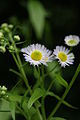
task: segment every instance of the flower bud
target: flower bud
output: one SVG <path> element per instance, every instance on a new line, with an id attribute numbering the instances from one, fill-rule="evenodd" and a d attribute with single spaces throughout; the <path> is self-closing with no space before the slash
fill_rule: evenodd
<path id="1" fill-rule="evenodd" d="M 0 38 L 1 40 L 4 36 L 2 32 L 0 30 Z"/>
<path id="2" fill-rule="evenodd" d="M 9 32 L 8 24 L 7 23 L 3 23 L 1 26 L 1 27 L 5 32 Z"/>
<path id="3" fill-rule="evenodd" d="M 7 88 L 4 86 L 2 86 L 1 90 L 3 91 L 7 91 Z"/>
<path id="4" fill-rule="evenodd" d="M 14 38 L 15 41 L 20 41 L 20 39 L 19 35 L 15 35 Z"/>
<path id="5" fill-rule="evenodd" d="M 7 93 L 5 91 L 1 91 L 1 95 L 5 95 Z"/>
<path id="6" fill-rule="evenodd" d="M 9 52 L 14 52 L 14 48 L 11 44 L 9 47 Z"/>
<path id="7" fill-rule="evenodd" d="M 5 53 L 6 51 L 6 50 L 4 46 L 0 46 L 0 52 Z"/>
<path id="8" fill-rule="evenodd" d="M 9 26 L 8 25 L 7 23 L 3 23 L 1 26 L 2 29 L 3 27 L 3 29 Z"/>
<path id="9" fill-rule="evenodd" d="M 14 27 L 12 26 L 14 25 L 10 24 L 8 25 L 9 29 L 12 29 Z"/>

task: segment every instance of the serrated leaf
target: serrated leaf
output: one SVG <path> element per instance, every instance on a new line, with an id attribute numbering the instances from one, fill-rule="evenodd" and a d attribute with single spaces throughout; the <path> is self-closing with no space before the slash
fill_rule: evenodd
<path id="1" fill-rule="evenodd" d="M 62 101 L 62 103 L 68 107 L 72 108 L 73 109 L 78 109 L 78 108 L 73 106 L 67 102 L 63 100 L 63 102 L 62 99 L 60 97 L 52 92 L 48 92 L 47 95 L 49 95 L 55 97 L 57 100 Z"/>
<path id="2" fill-rule="evenodd" d="M 66 119 L 58 117 L 53 117 L 49 120 L 66 120 Z"/>
<path id="3" fill-rule="evenodd" d="M 62 86 L 67 87 L 68 85 L 68 84 L 59 74 L 55 74 L 55 76 L 58 81 Z"/>
<path id="4" fill-rule="evenodd" d="M 45 95 L 45 91 L 39 88 L 38 88 L 34 90 L 34 92 L 30 98 L 28 102 L 28 107 L 30 110 L 31 107 L 35 102 L 37 100 L 41 97 Z"/>
<path id="5" fill-rule="evenodd" d="M 16 104 L 15 102 L 10 102 L 9 105 L 11 112 L 13 120 L 15 120 L 15 116 Z"/>
<path id="6" fill-rule="evenodd" d="M 47 14 L 46 11 L 43 6 L 39 1 L 29 1 L 27 5 L 28 11 L 29 12 L 30 20 L 33 26 L 37 37 L 40 38 L 41 38 L 43 33 L 45 21 L 45 18 Z"/>

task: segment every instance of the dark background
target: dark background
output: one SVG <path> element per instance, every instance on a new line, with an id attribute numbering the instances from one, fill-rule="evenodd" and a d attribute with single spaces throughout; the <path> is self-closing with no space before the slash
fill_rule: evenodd
<path id="1" fill-rule="evenodd" d="M 49 48 L 51 49 L 55 48 L 56 45 L 61 45 L 63 44 L 63 40 L 66 35 L 74 34 L 80 36 L 80 5 L 78 0 L 66 0 L 68 1 L 62 0 L 64 1 L 60 0 L 58 1 L 56 0 L 40 0 L 41 2 L 44 6 L 47 11 L 49 11 L 50 15 L 46 20 L 48 22 L 49 26 L 49 33 L 47 38 L 45 38 L 45 31 L 42 38 L 38 41 L 34 32 L 34 30 L 32 30 L 31 39 L 31 43 L 38 42 L 44 44 Z M 1 24 L 5 22 L 17 24 L 22 24 L 29 19 L 28 12 L 25 8 L 23 4 L 23 1 L 27 4 L 27 0 L 4 0 L 0 0 L 0 24 Z M 80 120 L 80 79 L 80 75 L 79 75 L 76 80 L 75 83 L 71 89 L 66 99 L 68 101 L 73 105 L 78 107 L 79 108 L 78 110 L 74 110 L 66 107 L 63 105 L 61 106 L 55 115 L 56 116 L 61 116 L 67 119 L 68 120 Z M 7 52 L 4 54 L 0 53 L 0 84 L 6 84 L 10 89 L 16 82 L 16 78 L 13 74 L 9 72 L 9 68 L 13 66 L 14 67 L 16 67 L 9 53 Z M 78 46 L 74 48 L 75 60 L 75 61 L 74 65 L 70 68 L 66 68 L 64 71 L 64 75 L 65 79 L 70 80 L 72 77 L 74 73 L 76 68 L 80 61 L 80 43 Z M 47 105 L 47 109 L 51 110 L 52 104 L 51 106 L 51 102 L 50 105 L 48 101 L 46 101 Z M 25 38 L 27 39 L 26 35 L 24 33 L 24 37 L 22 36 L 21 36 L 24 40 Z M 47 98 L 51 100 L 53 104 L 53 99 L 51 98 Z M 36 39 L 35 40 L 35 41 L 32 40 Z M 16 20 L 14 19 L 17 18 Z M 21 34 L 23 33 L 22 31 Z"/>

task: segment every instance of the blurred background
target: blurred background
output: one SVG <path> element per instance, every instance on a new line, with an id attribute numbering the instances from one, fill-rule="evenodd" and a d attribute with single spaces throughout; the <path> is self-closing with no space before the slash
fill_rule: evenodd
<path id="1" fill-rule="evenodd" d="M 0 24 L 4 23 L 8 23 L 13 24 L 16 26 L 17 26 L 16 34 L 19 34 L 21 38 L 21 42 L 22 41 L 26 40 L 25 46 L 26 46 L 32 43 L 39 43 L 43 44 L 49 49 L 53 50 L 56 46 L 57 45 L 64 45 L 64 37 L 71 34 L 80 36 L 80 5 L 78 0 L 68 0 L 66 1 L 62 0 L 58 1 L 54 0 L 0 0 Z M 61 106 L 55 115 L 56 116 L 60 116 L 65 118 L 68 120 L 78 120 L 80 119 L 80 94 L 79 96 L 80 90 L 80 75 L 79 75 L 76 80 L 75 83 L 71 89 L 66 99 L 68 101 L 73 105 L 78 107 L 79 109 L 75 110 L 68 108 L 63 105 Z M 16 76 L 10 72 L 9 73 L 9 68 L 11 67 L 15 68 L 16 67 L 14 62 L 7 50 L 6 54 L 0 53 L 0 85 L 6 84 L 5 85 L 10 89 L 16 82 Z M 78 46 L 73 49 L 73 51 L 75 55 L 75 61 L 73 66 L 62 69 L 64 78 L 69 82 L 74 74 L 75 71 L 80 61 L 80 43 Z M 52 105 L 56 104 L 56 101 L 49 97 L 47 101 L 46 102 L 46 109 L 49 109 L 46 111 L 51 111 L 52 107 L 51 102 L 54 104 Z M 49 105 L 49 100 L 51 101 Z M 22 46 L 18 46 L 21 47 L 22 49 Z M 47 115 L 49 114 L 48 112 Z"/>

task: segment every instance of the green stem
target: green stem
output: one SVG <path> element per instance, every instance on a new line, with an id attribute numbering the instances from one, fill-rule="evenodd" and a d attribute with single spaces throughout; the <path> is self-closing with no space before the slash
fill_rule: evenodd
<path id="1" fill-rule="evenodd" d="M 47 120 L 50 120 L 51 118 L 56 112 L 59 108 L 63 101 L 67 95 L 72 86 L 76 79 L 80 71 L 80 64 L 79 64 L 73 77 L 69 85 L 66 89 L 61 99 L 57 104 L 55 108 L 53 110 L 49 116 Z"/>
<path id="2" fill-rule="evenodd" d="M 30 93 L 31 95 L 32 93 L 32 91 L 30 86 L 29 85 L 28 80 L 24 71 L 24 69 L 23 69 L 21 60 L 19 56 L 19 53 L 18 53 L 16 45 L 12 37 L 12 35 L 13 34 L 9 33 L 9 37 L 11 42 L 14 46 L 16 56 L 15 58 L 14 52 L 12 55 L 17 66 L 19 70 L 23 77 L 24 82 Z M 37 105 L 34 106 L 38 109 L 37 110 L 38 115 L 39 113 L 40 120 L 42 120 L 40 116 L 40 112 L 38 108 L 37 107 Z M 26 119 L 26 116 L 23 111 L 22 112 Z M 21 112 L 21 108 L 18 107 L 18 108 Z"/>
<path id="3" fill-rule="evenodd" d="M 16 57 L 15 57 L 14 53 L 12 55 L 16 63 L 16 64 L 22 75 L 23 76 L 23 80 L 24 80 L 26 87 L 29 89 L 31 95 L 32 91 L 29 85 L 28 80 L 26 76 L 23 67 L 22 67 L 22 64 L 20 59 L 19 54 L 17 50 L 17 47 L 16 47 L 14 40 L 13 41 L 12 34 L 11 33 L 9 33 L 9 38 L 10 38 L 10 40 L 14 46 L 15 49 Z M 17 59 L 16 59 L 17 58 Z"/>
<path id="4" fill-rule="evenodd" d="M 40 120 L 44 120 L 43 119 L 38 108 L 36 107 L 37 112 L 39 116 Z"/>
<path id="5" fill-rule="evenodd" d="M 23 81 L 21 80 L 19 80 L 14 86 L 11 90 L 11 92 L 15 90 L 14 89 Z"/>
<path id="6" fill-rule="evenodd" d="M 41 100 L 41 109 L 43 117 L 43 120 L 47 120 L 46 119 L 45 106 L 45 96 L 43 96 Z M 42 85 L 41 83 L 42 88 L 43 90 L 45 86 L 44 85 L 44 66 L 41 66 L 42 70 Z"/>
<path id="7" fill-rule="evenodd" d="M 22 75 L 18 72 L 12 69 L 9 69 L 10 72 L 12 72 L 21 78 L 22 78 Z"/>
<path id="8" fill-rule="evenodd" d="M 17 105 L 16 106 L 17 108 L 20 112 L 25 118 L 27 120 L 28 120 L 27 116 L 26 115 L 22 109 Z"/>
<path id="9" fill-rule="evenodd" d="M 45 107 L 44 100 L 45 102 L 45 97 L 42 97 L 41 105 L 41 109 L 43 117 L 43 120 L 46 120 Z"/>
<path id="10" fill-rule="evenodd" d="M 41 66 L 42 70 L 42 85 L 41 85 L 44 89 L 44 66 L 43 65 Z"/>
<path id="11" fill-rule="evenodd" d="M 39 75 L 37 80 L 33 88 L 33 90 L 38 87 L 39 87 L 40 83 L 41 83 L 40 78 L 40 68 L 38 67 L 39 68 L 34 67 L 34 71 L 35 69 L 37 71 Z"/>
<path id="12" fill-rule="evenodd" d="M 47 92 L 51 89 L 54 81 L 52 80 L 47 90 Z"/>

